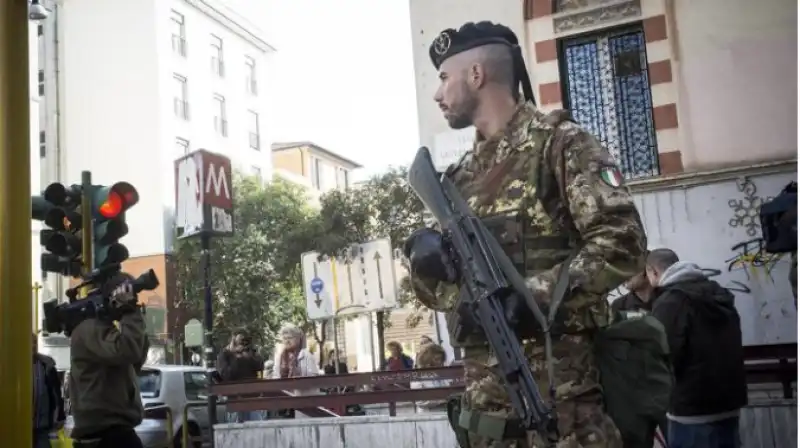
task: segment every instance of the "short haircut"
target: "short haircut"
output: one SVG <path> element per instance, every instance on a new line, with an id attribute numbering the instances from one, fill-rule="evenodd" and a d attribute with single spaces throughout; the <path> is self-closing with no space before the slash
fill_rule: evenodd
<path id="1" fill-rule="evenodd" d="M 390 349 L 394 348 L 399 351 L 402 351 L 402 347 L 399 342 L 395 341 L 390 341 L 392 342 L 387 343 L 387 348 Z"/>
<path id="2" fill-rule="evenodd" d="M 668 268 L 679 261 L 679 257 L 673 250 L 665 248 L 651 250 L 646 259 L 646 264 L 659 272 L 663 272 Z"/>
<path id="3" fill-rule="evenodd" d="M 475 48 L 475 62 L 482 64 L 485 69 L 486 78 L 487 82 L 506 87 L 513 92 L 517 92 L 514 59 L 512 50 L 509 46 L 501 44 L 491 44 Z"/>

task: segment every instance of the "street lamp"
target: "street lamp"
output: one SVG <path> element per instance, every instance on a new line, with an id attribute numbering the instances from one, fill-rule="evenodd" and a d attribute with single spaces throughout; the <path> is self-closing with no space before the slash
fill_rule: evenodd
<path id="1" fill-rule="evenodd" d="M 45 7 L 40 4 L 40 0 L 31 0 L 31 3 L 29 7 L 29 20 L 34 21 L 40 21 L 46 19 L 49 15 L 49 11 Z"/>

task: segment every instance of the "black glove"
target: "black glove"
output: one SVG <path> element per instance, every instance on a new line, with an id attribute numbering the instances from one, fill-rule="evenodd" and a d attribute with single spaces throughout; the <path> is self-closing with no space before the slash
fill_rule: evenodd
<path id="1" fill-rule="evenodd" d="M 407 238 L 404 244 L 404 254 L 409 260 L 412 274 L 418 274 L 421 276 L 434 279 L 445 282 L 456 282 L 456 275 L 446 250 L 441 233 L 433 229 L 427 228 L 423 228 L 415 231 Z"/>

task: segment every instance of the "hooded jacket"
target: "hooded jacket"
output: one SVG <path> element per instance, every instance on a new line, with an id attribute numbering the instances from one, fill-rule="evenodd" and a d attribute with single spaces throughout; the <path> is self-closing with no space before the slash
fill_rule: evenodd
<path id="1" fill-rule="evenodd" d="M 747 389 L 745 377 L 740 318 L 734 304 L 734 297 L 732 293 L 707 277 L 697 265 L 687 262 L 678 262 L 665 270 L 655 290 L 652 315 L 659 319 L 665 328 L 669 342 L 676 382 L 670 405 L 670 419 L 687 423 L 706 423 L 737 415 L 740 408 L 747 404 Z"/>

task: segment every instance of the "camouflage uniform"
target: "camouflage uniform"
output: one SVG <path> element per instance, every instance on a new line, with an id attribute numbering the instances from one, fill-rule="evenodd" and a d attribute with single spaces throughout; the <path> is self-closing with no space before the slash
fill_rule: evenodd
<path id="1" fill-rule="evenodd" d="M 623 184 L 613 159 L 594 137 L 571 121 L 565 121 L 568 113 L 560 111 L 545 115 L 529 102 L 520 105 L 506 131 L 493 138 L 483 139 L 479 134 L 475 146 L 448 173 L 476 214 L 481 217 L 525 277 L 528 286 L 539 303 L 548 304 L 562 264 L 572 254 L 577 253 L 569 266 L 570 287 L 561 307 L 560 317 L 564 319 L 564 335 L 554 336 L 553 351 L 558 421 L 560 437 L 557 446 L 562 448 L 621 447 L 620 435 L 612 420 L 605 412 L 592 347 L 593 333 L 608 324 L 609 306 L 604 298 L 608 292 L 644 268 L 645 233 L 630 193 Z M 489 368 L 495 361 L 485 341 L 469 340 L 463 344 L 467 384 L 464 400 L 465 408 L 496 416 L 515 417 L 502 382 Z M 440 311 L 451 311 L 455 300 L 456 286 L 416 276 L 411 280 L 418 299 L 428 307 Z M 549 397 L 543 338 L 522 342 L 543 397 Z M 469 437 L 472 448 L 546 446 L 538 435 L 530 434 L 527 440 L 493 441 L 471 432 Z"/>

